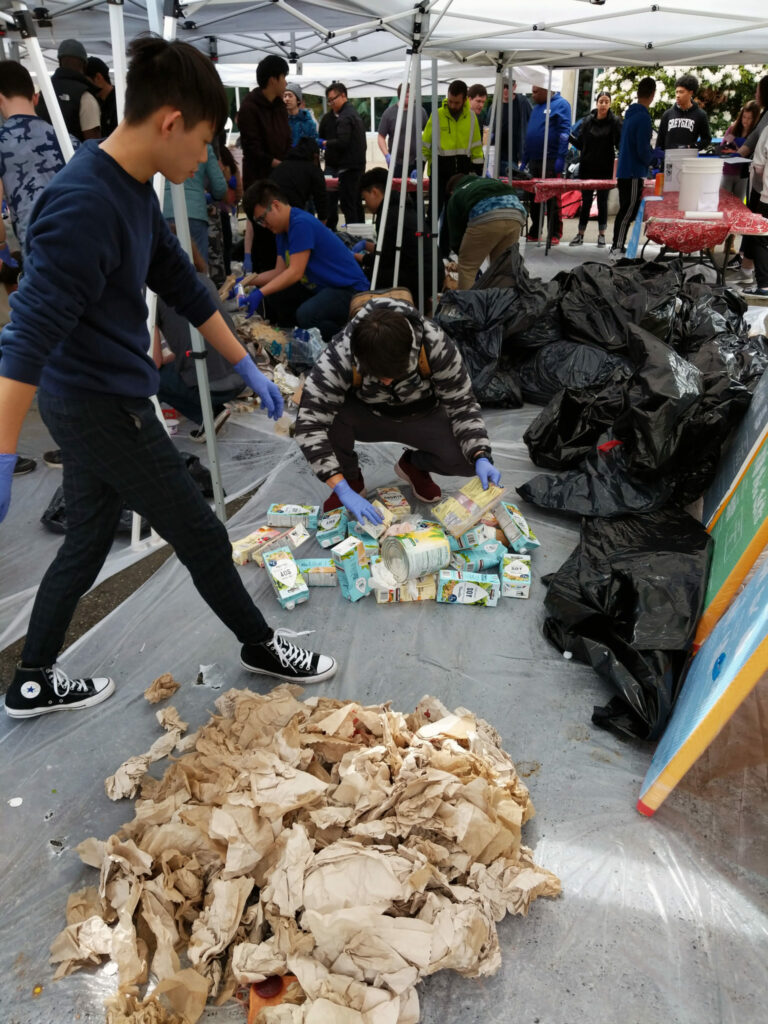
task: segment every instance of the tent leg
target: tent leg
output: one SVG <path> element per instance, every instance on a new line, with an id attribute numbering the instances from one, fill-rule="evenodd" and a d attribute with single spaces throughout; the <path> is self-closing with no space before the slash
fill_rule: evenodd
<path id="1" fill-rule="evenodd" d="M 438 156 L 439 134 L 438 73 L 437 59 L 432 59 L 432 119 L 433 127 L 431 139 L 430 212 L 431 216 L 432 274 L 432 313 L 433 317 L 437 305 L 438 283 L 438 259 L 439 251 L 438 242 L 439 228 L 438 205 Z M 434 130 L 436 124 L 438 131 Z"/>
<path id="2" fill-rule="evenodd" d="M 382 246 L 389 210 L 395 165 L 395 161 L 391 161 L 388 170 L 386 187 L 382 203 L 380 220 L 381 230 L 376 242 L 376 247 L 371 284 L 372 291 L 376 289 Z M 403 105 L 405 93 L 410 79 L 412 60 L 412 53 L 409 53 L 401 90 L 401 101 L 398 106 L 392 145 L 392 152 L 397 153 L 398 149 L 403 117 Z"/>

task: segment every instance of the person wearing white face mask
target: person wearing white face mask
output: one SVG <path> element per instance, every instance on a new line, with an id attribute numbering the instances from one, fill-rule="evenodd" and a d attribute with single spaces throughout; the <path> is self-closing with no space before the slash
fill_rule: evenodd
<path id="1" fill-rule="evenodd" d="M 571 142 L 580 150 L 579 177 L 584 180 L 603 180 L 612 178 L 616 153 L 619 146 L 621 134 L 621 122 L 611 110 L 611 96 L 603 90 L 598 97 L 595 109 L 583 119 L 571 137 Z M 589 221 L 593 195 L 597 191 L 598 221 L 598 246 L 604 247 L 606 243 L 605 235 L 608 217 L 608 189 L 583 189 L 582 202 L 577 235 L 569 245 L 574 246 L 583 244 L 584 234 Z"/>

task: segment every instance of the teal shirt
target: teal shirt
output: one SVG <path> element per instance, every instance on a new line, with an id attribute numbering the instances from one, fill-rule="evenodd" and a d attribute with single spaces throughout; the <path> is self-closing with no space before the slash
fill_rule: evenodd
<path id="1" fill-rule="evenodd" d="M 207 148 L 207 160 L 200 163 L 194 175 L 184 183 L 184 187 L 188 218 L 208 222 L 207 204 L 205 196 L 206 191 L 210 192 L 214 199 L 222 199 L 226 193 L 227 183 L 219 165 L 213 147 L 209 144 Z M 166 181 L 163 209 L 163 214 L 166 219 L 173 219 L 173 210 L 170 186 Z"/>

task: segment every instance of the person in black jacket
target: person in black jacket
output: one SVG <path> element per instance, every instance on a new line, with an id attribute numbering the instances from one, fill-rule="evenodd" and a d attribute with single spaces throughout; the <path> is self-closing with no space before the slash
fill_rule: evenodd
<path id="1" fill-rule="evenodd" d="M 326 90 L 327 101 L 336 117 L 335 137 L 326 139 L 326 151 L 327 163 L 338 169 L 338 200 L 347 223 L 359 223 L 364 219 L 360 192 L 360 180 L 365 169 L 367 144 L 364 124 L 353 105 L 348 101 L 346 88 L 341 82 L 334 82 Z"/>
<path id="2" fill-rule="evenodd" d="M 622 128 L 620 120 L 611 110 L 611 95 L 604 91 L 598 95 L 596 108 L 585 117 L 571 137 L 572 144 L 581 151 L 579 166 L 579 179 L 603 180 L 613 178 L 615 157 L 619 146 Z M 583 189 L 581 209 L 577 234 L 571 242 L 571 246 L 581 245 L 590 216 L 593 194 L 597 192 L 598 220 L 598 246 L 604 247 L 606 243 L 605 234 L 608 218 L 608 189 Z"/>
<path id="3" fill-rule="evenodd" d="M 88 56 L 83 44 L 74 39 L 66 39 L 59 45 L 57 53 L 59 66 L 51 77 L 51 82 L 59 104 L 68 132 L 82 142 L 88 139 L 97 139 L 101 137 L 101 111 L 95 89 L 85 74 Z M 44 99 L 41 94 L 36 110 L 37 115 L 52 124 Z"/>
<path id="4" fill-rule="evenodd" d="M 326 224 L 328 212 L 328 195 L 324 176 L 319 165 L 319 150 L 315 140 L 306 137 L 299 140 L 296 146 L 289 150 L 282 162 L 270 172 L 269 178 L 276 183 L 282 193 L 286 195 L 292 207 L 307 209 L 311 200 L 314 204 L 314 211 L 321 222 Z"/>
<path id="5" fill-rule="evenodd" d="M 115 88 L 111 81 L 108 67 L 104 61 L 97 57 L 89 57 L 84 75 L 95 89 L 101 112 L 101 138 L 107 138 L 117 126 L 118 120 Z"/>
<path id="6" fill-rule="evenodd" d="M 382 229 L 381 220 L 388 172 L 379 166 L 363 174 L 360 184 L 362 198 L 369 211 L 373 213 L 377 236 L 383 240 L 376 285 L 377 289 L 401 286 L 409 289 L 415 304 L 418 300 L 418 266 L 417 211 L 411 197 L 407 196 L 404 212 L 402 243 L 398 275 L 395 281 L 394 272 L 400 193 L 392 191 L 386 223 Z M 366 275 L 371 279 L 375 257 L 375 246 L 373 242 L 367 242 L 356 255 Z M 431 287 L 431 247 L 426 238 L 423 249 L 425 294 Z"/>
<path id="7" fill-rule="evenodd" d="M 337 119 L 335 113 L 329 109 L 320 120 L 318 128 L 318 141 L 322 149 L 327 147 L 327 143 L 336 138 L 336 131 Z M 327 192 L 328 208 L 326 225 L 330 230 L 335 231 L 338 223 L 338 189 Z M 329 177 L 338 177 L 338 169 L 330 162 L 326 150 L 324 164 L 324 176 Z"/>

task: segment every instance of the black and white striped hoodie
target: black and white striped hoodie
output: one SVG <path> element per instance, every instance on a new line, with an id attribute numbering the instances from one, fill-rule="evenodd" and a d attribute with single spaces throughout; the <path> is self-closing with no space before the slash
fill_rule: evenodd
<path id="1" fill-rule="evenodd" d="M 470 463 L 477 449 L 491 447 L 479 405 L 473 393 L 470 380 L 456 345 L 435 322 L 423 317 L 407 302 L 382 297 L 370 300 L 324 350 L 306 381 L 296 426 L 296 439 L 316 475 L 324 481 L 341 471 L 328 436 L 329 428 L 349 393 L 381 415 L 401 419 L 441 405 L 450 419 L 454 436 Z M 361 374 L 352 356 L 351 336 L 354 325 L 372 310 L 383 307 L 396 310 L 408 319 L 413 329 L 414 338 L 408 376 L 386 387 L 378 378 Z M 429 367 L 429 374 L 423 377 L 418 369 L 419 355 L 423 345 Z M 361 380 L 359 386 L 355 387 L 355 371 Z"/>

